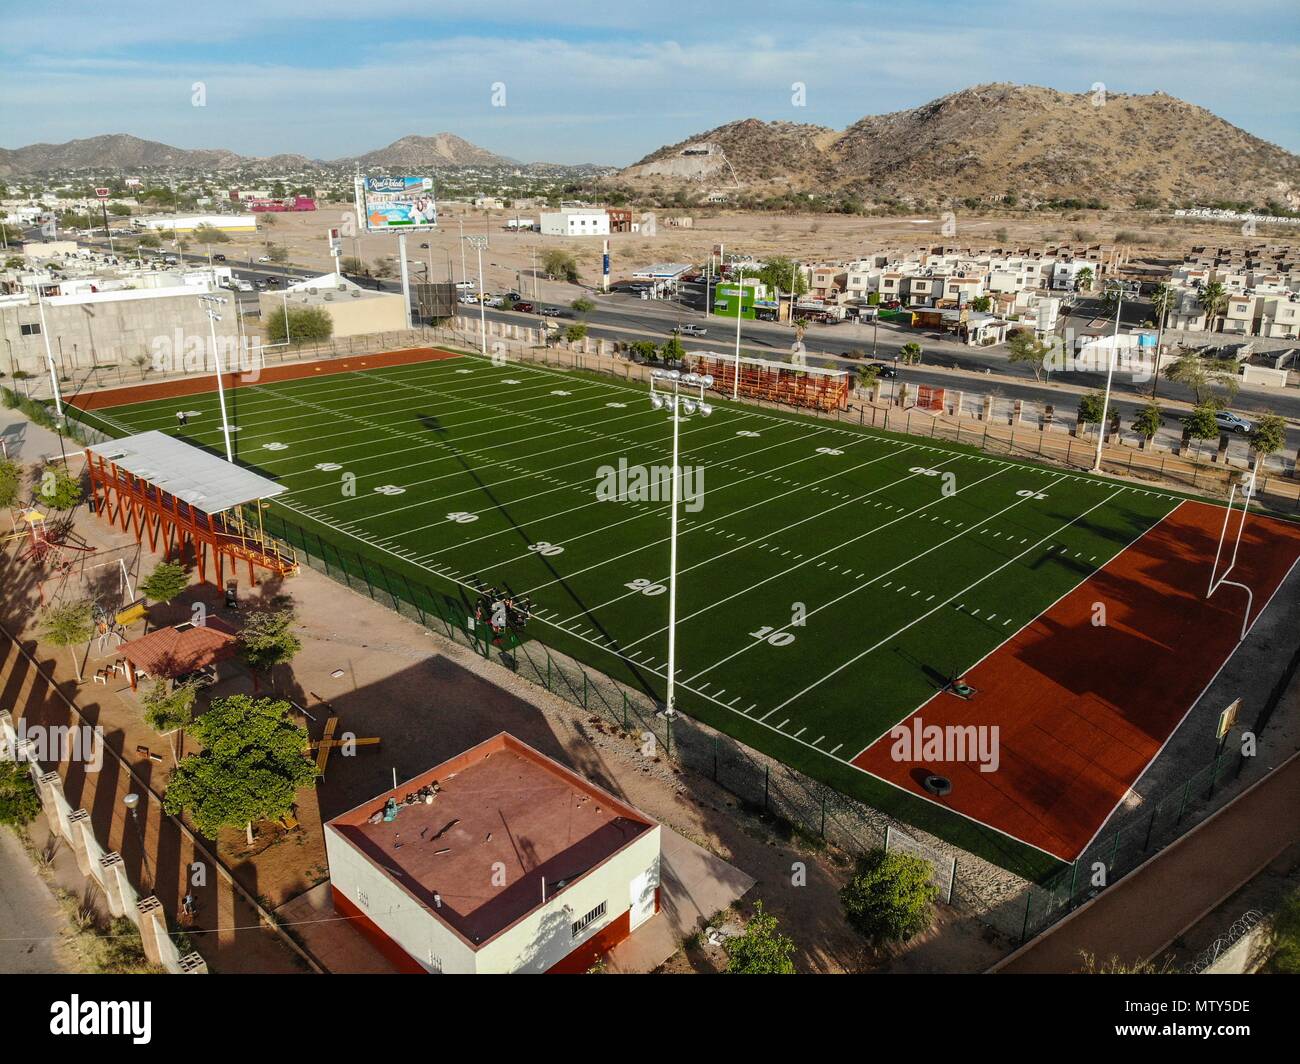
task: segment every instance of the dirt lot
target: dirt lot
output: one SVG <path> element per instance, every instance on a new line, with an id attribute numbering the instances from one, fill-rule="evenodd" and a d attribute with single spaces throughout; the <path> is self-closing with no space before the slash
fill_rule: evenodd
<path id="1" fill-rule="evenodd" d="M 778 253 L 805 262 L 850 260 L 874 251 L 941 243 L 980 246 L 1035 246 L 1060 242 L 1116 242 L 1122 235 L 1136 254 L 1178 260 L 1195 244 L 1243 246 L 1267 242 L 1290 242 L 1300 238 L 1297 227 L 1262 227 L 1255 238 L 1244 237 L 1235 223 L 1188 222 L 1131 211 L 1006 212 L 984 215 L 955 214 L 955 233 L 944 235 L 944 219 L 935 213 L 889 218 L 863 218 L 841 215 L 742 213 L 730 211 L 661 211 L 656 212 L 657 235 L 615 234 L 610 237 L 613 279 L 629 276 L 633 269 L 655 262 L 706 262 L 714 244 L 758 259 Z M 440 208 L 440 229 L 407 238 L 412 281 L 431 276 L 433 280 L 463 279 L 459 234 L 488 236 L 490 243 L 484 251 L 485 285 L 489 291 L 530 288 L 533 258 L 556 246 L 574 251 L 586 286 L 599 283 L 602 239 L 544 237 L 536 233 L 507 233 L 503 227 L 516 211 L 484 211 L 449 202 Z M 292 264 L 333 270 L 325 231 L 353 215 L 351 204 L 332 203 L 313 213 L 260 215 L 258 235 L 237 235 L 221 248 L 234 265 L 265 253 L 267 241 L 287 248 Z M 394 237 L 364 235 L 344 241 L 343 255 L 360 257 L 368 266 L 397 253 Z M 464 263 L 471 281 L 478 276 L 474 250 L 466 247 Z M 666 219 L 680 215 L 693 218 L 690 229 L 670 226 Z M 519 217 L 537 219 L 537 210 L 518 212 Z"/>

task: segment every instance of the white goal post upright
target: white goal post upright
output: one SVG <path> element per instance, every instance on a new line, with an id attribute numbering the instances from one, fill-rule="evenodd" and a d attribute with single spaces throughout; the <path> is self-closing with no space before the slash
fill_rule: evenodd
<path id="1" fill-rule="evenodd" d="M 1248 632 L 1253 604 L 1253 590 L 1245 584 L 1227 579 L 1235 567 L 1246 518 L 1255 488 L 1257 470 L 1253 468 L 1242 484 L 1242 495 L 1243 501 L 1241 517 L 1233 544 L 1231 558 L 1221 575 L 1218 571 L 1238 485 L 1235 478 L 1231 487 L 1215 558 L 1206 595 L 1207 600 L 1222 586 L 1227 585 L 1244 590 L 1247 595 L 1247 605 L 1243 619 L 1240 640 L 1244 640 Z"/>

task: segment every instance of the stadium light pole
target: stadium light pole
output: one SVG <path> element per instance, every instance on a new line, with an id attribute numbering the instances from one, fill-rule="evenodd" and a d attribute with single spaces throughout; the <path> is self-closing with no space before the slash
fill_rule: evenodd
<path id="1" fill-rule="evenodd" d="M 1123 298 L 1126 288 L 1125 283 L 1117 280 L 1109 286 L 1116 294 L 1115 324 L 1111 348 L 1108 359 L 1107 375 L 1094 464 L 1090 472 L 1097 474 L 1102 473 L 1102 452 L 1106 434 L 1106 422 L 1114 370 L 1118 355 L 1118 339 L 1122 313 Z"/>
<path id="2" fill-rule="evenodd" d="M 737 314 L 735 356 L 735 370 L 733 386 L 733 399 L 738 399 L 738 391 L 741 357 L 740 351 L 741 335 L 741 322 L 743 306 L 743 291 L 744 267 L 741 263 L 739 271 L 739 282 L 737 290 Z"/>
<path id="3" fill-rule="evenodd" d="M 49 335 L 44 308 L 44 301 L 38 284 L 36 290 L 42 333 L 51 380 L 57 417 L 62 421 L 64 415 L 57 375 L 55 368 L 52 349 L 50 344 Z"/>
<path id="4" fill-rule="evenodd" d="M 672 435 L 670 555 L 667 683 L 665 716 L 671 719 L 675 711 L 677 550 L 679 487 L 681 472 L 679 465 L 679 427 L 682 420 L 695 414 L 708 418 L 713 408 L 704 400 L 704 393 L 714 383 L 710 375 L 683 374 L 679 371 L 652 370 L 650 380 L 650 403 L 654 410 L 668 410 L 673 429 Z"/>
<path id="5" fill-rule="evenodd" d="M 482 252 L 487 243 L 487 238 L 483 236 L 470 236 L 462 239 L 467 241 L 476 249 L 478 258 L 478 291 L 480 311 L 480 343 L 481 353 L 486 354 L 486 332 L 482 256 Z"/>
<path id="6" fill-rule="evenodd" d="M 198 299 L 204 304 L 203 308 L 208 317 L 222 422 L 223 434 L 228 463 L 234 464 L 231 436 L 224 394 L 221 363 L 215 330 L 215 323 L 221 319 L 220 315 L 212 308 L 216 305 L 221 305 L 226 302 L 223 298 L 201 294 Z"/>

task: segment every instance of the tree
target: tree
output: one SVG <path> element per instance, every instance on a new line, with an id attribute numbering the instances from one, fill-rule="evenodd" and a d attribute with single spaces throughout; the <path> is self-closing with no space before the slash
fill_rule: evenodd
<path id="1" fill-rule="evenodd" d="M 181 732 L 193 721 L 193 710 L 197 695 L 197 685 L 193 683 L 178 684 L 169 690 L 170 680 L 158 679 L 143 697 L 144 715 L 146 722 L 162 736 L 172 732 Z M 172 744 L 173 759 L 179 763 L 179 746 Z M 179 742 L 183 743 L 183 734 Z"/>
<path id="2" fill-rule="evenodd" d="M 1227 294 L 1222 283 L 1215 281 L 1205 284 L 1196 297 L 1198 305 L 1205 315 L 1206 319 L 1205 326 L 1206 331 L 1213 331 L 1215 319 L 1223 312 L 1227 304 Z"/>
<path id="3" fill-rule="evenodd" d="M 579 281 L 579 272 L 575 257 L 571 252 L 557 248 L 546 250 L 542 259 L 542 270 L 549 279 L 558 279 L 573 283 Z"/>
<path id="4" fill-rule="evenodd" d="M 1047 357 L 1052 350 L 1050 345 L 1038 339 L 1032 331 L 1022 329 L 1015 332 L 1008 341 L 1008 361 L 1013 364 L 1026 363 L 1030 365 L 1035 375 L 1036 380 L 1041 380 L 1046 368 Z"/>
<path id="5" fill-rule="evenodd" d="M 873 363 L 866 365 L 861 365 L 857 367 L 857 382 L 858 388 L 861 392 L 865 393 L 869 391 L 876 381 L 879 375 L 880 365 Z"/>
<path id="6" fill-rule="evenodd" d="M 906 941 L 930 928 L 933 918 L 933 904 L 940 892 L 930 879 L 932 869 L 929 863 L 915 855 L 876 848 L 859 858 L 852 879 L 840 890 L 840 898 L 847 920 L 852 927 L 874 944 Z"/>
<path id="7" fill-rule="evenodd" d="M 1264 457 L 1280 451 L 1285 444 L 1286 436 L 1286 422 L 1281 416 L 1268 412 L 1257 419 L 1249 436 L 1251 447 L 1255 453 L 1257 467 Z"/>
<path id="8" fill-rule="evenodd" d="M 360 258 L 353 256 L 341 258 L 340 265 L 341 271 L 345 274 L 350 274 L 361 275 L 366 272 L 364 263 Z"/>
<path id="9" fill-rule="evenodd" d="M 1219 438 L 1221 431 L 1216 420 L 1217 406 L 1212 403 L 1204 403 L 1196 406 L 1193 410 L 1184 420 L 1184 425 L 1189 437 L 1199 442 Z M 1197 455 L 1199 459 L 1199 445 Z"/>
<path id="10" fill-rule="evenodd" d="M 394 273 L 394 267 L 392 263 L 389 259 L 385 258 L 376 260 L 371 271 L 374 277 L 383 278 L 391 277 Z"/>
<path id="11" fill-rule="evenodd" d="M 1105 403 L 1104 393 L 1094 391 L 1086 394 L 1080 398 L 1078 410 L 1078 420 L 1084 424 L 1097 424 L 1101 422 Z"/>
<path id="12" fill-rule="evenodd" d="M 680 362 L 685 356 L 686 352 L 678 333 L 674 332 L 660 348 L 661 355 L 666 362 Z"/>
<path id="13" fill-rule="evenodd" d="M 982 313 L 987 313 L 990 309 L 992 305 L 991 297 L 986 295 L 981 295 L 974 298 L 971 302 L 971 308 L 976 311 Z"/>
<path id="14" fill-rule="evenodd" d="M 1091 268 L 1086 266 L 1079 270 L 1075 277 L 1074 288 L 1076 292 L 1087 291 L 1091 289 L 1094 281 L 1094 273 Z"/>
<path id="15" fill-rule="evenodd" d="M 1135 417 L 1133 424 L 1133 428 L 1148 445 L 1163 424 L 1162 409 L 1157 403 L 1149 401 Z"/>
<path id="16" fill-rule="evenodd" d="M 570 304 L 571 308 L 576 314 L 585 315 L 595 309 L 596 304 L 591 300 L 584 297 L 579 297 Z"/>
<path id="17" fill-rule="evenodd" d="M 1175 290 L 1168 283 L 1162 282 L 1157 285 L 1150 298 L 1155 322 L 1160 322 L 1177 303 L 1177 296 Z"/>
<path id="18" fill-rule="evenodd" d="M 79 682 L 83 679 L 75 649 L 80 644 L 88 643 L 94 633 L 94 625 L 92 617 L 92 604 L 88 599 L 61 604 L 51 604 L 43 611 L 39 633 L 40 638 L 57 647 L 69 647 Z"/>
<path id="19" fill-rule="evenodd" d="M 162 604 L 167 604 L 188 587 L 190 582 L 188 570 L 182 565 L 165 561 L 158 564 L 147 579 L 141 582 L 139 586 L 141 593 L 149 599 Z"/>
<path id="20" fill-rule="evenodd" d="M 634 357 L 642 361 L 656 361 L 658 358 L 658 346 L 652 341 L 646 340 L 633 341 L 629 346 L 630 351 Z"/>
<path id="21" fill-rule="evenodd" d="M 305 729 L 290 719 L 290 704 L 279 700 L 236 695 L 214 700 L 191 729 L 204 749 L 183 759 L 169 781 L 163 801 L 165 811 L 173 815 L 187 813 L 200 832 L 215 840 L 221 828 L 245 826 L 250 845 L 254 821 L 279 818 L 291 813 L 297 790 L 315 784 L 318 774 L 315 764 L 307 757 L 308 739 Z"/>
<path id="22" fill-rule="evenodd" d="M 80 503 L 82 496 L 82 490 L 79 480 L 73 477 L 63 468 L 56 466 L 48 466 L 41 472 L 36 489 L 39 501 L 55 510 L 70 511 Z"/>
<path id="23" fill-rule="evenodd" d="M 0 824 L 21 827 L 35 818 L 41 807 L 39 797 L 27 763 L 20 761 L 5 761 L 0 761 Z"/>
<path id="24" fill-rule="evenodd" d="M 238 636 L 238 649 L 243 660 L 251 669 L 269 673 L 274 684 L 273 666 L 289 663 L 301 648 L 301 642 L 291 628 L 296 622 L 296 614 L 289 606 L 277 603 L 272 609 L 255 611 L 249 614 Z"/>
<path id="25" fill-rule="evenodd" d="M 295 344 L 326 341 L 332 336 L 333 320 L 322 307 L 293 307 L 288 310 L 287 317 L 283 310 L 276 310 L 265 319 L 266 339 L 272 343 L 280 343 L 288 340 Z"/>
<path id="26" fill-rule="evenodd" d="M 776 256 L 767 260 L 755 276 L 770 289 L 779 292 L 793 292 L 797 296 L 807 293 L 809 289 L 805 275 L 790 258 Z"/>
<path id="27" fill-rule="evenodd" d="M 743 933 L 726 941 L 725 948 L 728 958 L 725 974 L 796 974 L 791 957 L 795 949 L 793 941 L 778 930 L 779 922 L 775 916 L 765 912 L 761 899 L 756 903 L 754 913 L 748 922 Z"/>
<path id="28" fill-rule="evenodd" d="M 139 238 L 138 244 L 142 247 L 155 249 L 161 247 L 161 239 L 157 233 L 149 232 L 144 234 Z"/>
<path id="29" fill-rule="evenodd" d="M 289 258 L 289 254 L 287 249 L 279 245 L 274 245 L 268 251 L 268 255 L 273 263 L 280 264 L 287 262 Z"/>
<path id="30" fill-rule="evenodd" d="M 572 343 L 583 339 L 587 336 L 588 327 L 586 323 L 582 322 L 576 322 L 567 326 L 564 332 L 564 336 L 565 340 Z"/>
<path id="31" fill-rule="evenodd" d="M 1213 404 L 1221 408 L 1231 402 L 1239 390 L 1240 386 L 1235 362 L 1227 362 L 1188 352 L 1170 367 L 1166 374 L 1167 379 L 1186 385 L 1192 391 L 1197 405 Z"/>
<path id="32" fill-rule="evenodd" d="M 923 349 L 920 344 L 913 341 L 909 341 L 900 348 L 900 353 L 901 361 L 906 365 L 919 365 L 922 359 Z"/>
<path id="33" fill-rule="evenodd" d="M 0 458 L 0 510 L 16 505 L 22 493 L 22 468 L 17 462 L 6 458 Z"/>

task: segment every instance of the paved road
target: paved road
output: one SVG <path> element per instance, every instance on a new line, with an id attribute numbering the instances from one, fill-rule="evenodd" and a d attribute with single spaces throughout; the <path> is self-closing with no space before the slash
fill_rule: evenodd
<path id="1" fill-rule="evenodd" d="M 62 935 L 67 934 L 67 921 L 45 883 L 39 878 L 24 848 L 12 830 L 0 828 L 0 972 L 7 974 L 55 974 L 74 971 L 74 967 L 65 960 Z"/>
<path id="2" fill-rule="evenodd" d="M 925 366 L 903 371 L 911 383 L 958 387 L 945 371 L 946 367 L 982 374 L 988 371 L 988 381 L 964 386 L 971 392 L 985 392 L 1073 409 L 1077 401 L 1075 389 L 1104 389 L 1106 374 L 1077 371 L 1056 374 L 1051 382 L 1039 382 L 1028 365 L 1009 363 L 1005 348 L 974 348 L 924 332 L 888 323 L 875 326 L 847 323 L 810 327 L 803 338 L 810 366 L 850 367 L 857 363 L 841 354 L 853 349 L 889 362 L 904 344 L 915 341 L 923 345 Z M 690 323 L 706 327 L 707 337 L 687 340 L 691 349 L 735 351 L 735 321 L 710 316 L 676 301 L 642 299 L 624 293 L 590 294 L 597 307 L 585 316 L 591 337 L 624 340 L 647 338 L 663 341 L 681 324 Z M 1271 410 L 1290 420 L 1286 451 L 1300 452 L 1300 389 L 1242 388 L 1232 408 L 1247 415 L 1256 410 Z M 741 326 L 741 349 L 753 356 L 783 361 L 789 357 L 795 333 L 789 325 L 765 322 L 744 322 Z M 1116 373 L 1112 386 L 1113 401 L 1127 425 L 1149 398 L 1153 383 Z M 249 263 L 231 260 L 227 263 L 239 278 L 255 281 L 275 277 L 282 285 L 319 274 L 314 269 Z M 573 287 L 543 281 L 537 305 L 565 307 L 572 297 Z M 1190 405 L 1194 397 L 1189 388 L 1161 379 L 1157 391 L 1162 401 Z M 490 308 L 484 314 L 490 320 L 537 327 L 538 315 Z M 1148 303 L 1132 301 L 1125 304 L 1125 325 L 1136 326 L 1150 316 Z M 1085 300 L 1070 321 L 1078 333 L 1096 331 L 1085 327 L 1094 319 Z M 400 280 L 365 278 L 359 282 L 382 291 L 400 291 Z M 241 307 L 247 312 L 256 308 L 256 295 L 241 294 Z M 190 254 L 185 261 L 191 265 L 206 265 L 207 257 Z M 466 313 L 478 308 L 465 305 Z"/>

